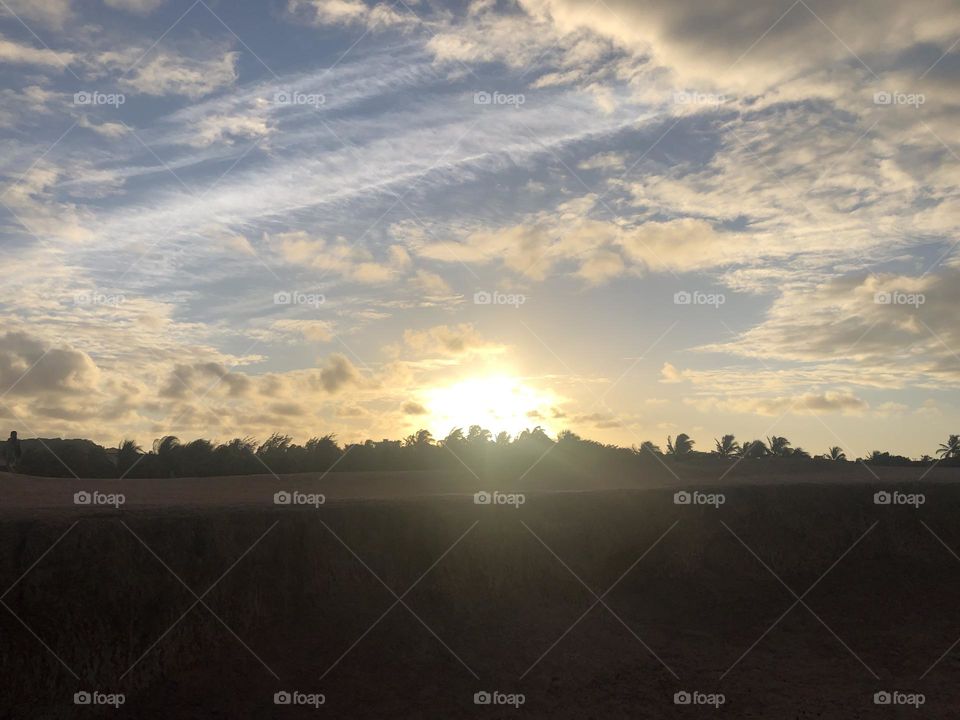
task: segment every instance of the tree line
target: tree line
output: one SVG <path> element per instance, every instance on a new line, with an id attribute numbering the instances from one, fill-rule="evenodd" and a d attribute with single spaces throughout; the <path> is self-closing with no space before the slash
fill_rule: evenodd
<path id="1" fill-rule="evenodd" d="M 452 471 L 525 473 L 533 464 L 548 472 L 633 471 L 643 467 L 678 462 L 732 462 L 765 458 L 834 463 L 851 462 L 842 448 L 834 446 L 815 456 L 781 436 L 739 442 L 732 433 L 715 440 L 713 450 L 697 451 L 695 441 L 686 433 L 668 437 L 664 449 L 649 441 L 628 448 L 587 440 L 570 431 L 562 431 L 553 439 L 539 426 L 512 436 L 503 432 L 495 435 L 476 424 L 465 430 L 455 427 L 445 438 L 437 439 L 427 430 L 420 430 L 401 440 L 367 440 L 361 443 L 340 444 L 334 434 L 312 438 L 302 445 L 294 443 L 289 435 L 274 434 L 260 444 L 253 437 L 237 438 L 218 444 L 202 439 L 185 442 L 174 436 L 160 437 L 146 450 L 132 440 L 125 440 L 115 449 L 108 449 L 87 440 L 23 439 L 23 456 L 17 470 L 26 474 L 51 477 L 136 478 L 196 477 L 255 474 L 342 471 Z M 936 450 L 936 458 L 926 455 L 917 460 L 876 450 L 858 460 L 871 465 L 917 465 L 937 463 L 960 466 L 960 436 L 952 435 Z"/>

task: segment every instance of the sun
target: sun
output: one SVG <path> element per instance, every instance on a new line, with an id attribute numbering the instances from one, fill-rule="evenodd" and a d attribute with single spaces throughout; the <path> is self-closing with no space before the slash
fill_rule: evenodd
<path id="1" fill-rule="evenodd" d="M 549 432 L 553 431 L 549 423 L 558 399 L 553 393 L 535 388 L 516 377 L 501 374 L 463 379 L 451 385 L 434 388 L 426 392 L 425 401 L 428 429 L 437 437 L 444 437 L 452 428 L 459 427 L 465 430 L 471 425 L 479 425 L 495 434 L 502 431 L 515 435 L 524 429 L 539 425 Z"/>

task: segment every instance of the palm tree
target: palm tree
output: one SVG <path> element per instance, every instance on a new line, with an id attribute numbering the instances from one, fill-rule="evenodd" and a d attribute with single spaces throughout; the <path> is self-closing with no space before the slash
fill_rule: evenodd
<path id="1" fill-rule="evenodd" d="M 734 456 L 738 451 L 738 444 L 735 439 L 735 435 L 728 434 L 723 436 L 721 440 L 715 440 L 716 450 L 716 454 L 723 458 L 729 458 Z"/>
<path id="2" fill-rule="evenodd" d="M 739 450 L 736 454 L 737 458 L 750 459 L 763 457 L 769 454 L 766 445 L 760 440 L 754 440 L 745 442 L 741 444 Z"/>
<path id="3" fill-rule="evenodd" d="M 505 431 L 500 431 L 496 436 L 494 440 L 495 444 L 500 447 L 504 447 L 510 444 L 511 439 L 510 434 Z"/>
<path id="4" fill-rule="evenodd" d="M 462 428 L 454 427 L 442 441 L 441 444 L 448 447 L 460 445 L 466 441 Z"/>
<path id="5" fill-rule="evenodd" d="M 407 437 L 404 441 L 404 446 L 409 447 L 422 447 L 432 445 L 434 440 L 431 431 L 424 429 L 420 429 L 414 434 Z"/>
<path id="6" fill-rule="evenodd" d="M 828 450 L 827 459 L 834 461 L 840 462 L 848 460 L 843 449 L 838 446 L 833 446 Z"/>
<path id="7" fill-rule="evenodd" d="M 937 452 L 938 455 L 943 459 L 958 457 L 960 457 L 960 436 L 956 435 L 950 435 L 946 444 L 941 444 Z"/>
<path id="8" fill-rule="evenodd" d="M 166 436 L 155 440 L 153 446 L 153 451 L 157 458 L 159 469 L 162 475 L 170 477 L 174 476 L 176 472 L 176 468 L 180 447 L 180 440 L 175 436 Z"/>
<path id="9" fill-rule="evenodd" d="M 790 454 L 790 442 L 787 438 L 780 436 L 767 437 L 767 446 L 771 455 L 780 457 L 784 457 Z"/>
<path id="10" fill-rule="evenodd" d="M 142 456 L 143 450 L 134 440 L 126 439 L 119 445 L 117 456 L 117 465 L 118 473 L 121 478 L 125 476 L 134 466 L 139 463 Z"/>
<path id="11" fill-rule="evenodd" d="M 485 445 L 491 441 L 492 435 L 490 431 L 485 429 L 478 425 L 470 425 L 467 435 L 467 442 L 474 444 Z"/>
<path id="12" fill-rule="evenodd" d="M 692 451 L 694 443 L 687 434 L 682 433 L 677 436 L 675 443 L 669 435 L 667 445 L 667 453 L 677 457 L 687 455 Z"/>
<path id="13" fill-rule="evenodd" d="M 549 437 L 544 429 L 540 426 L 537 426 L 532 429 L 525 429 L 516 437 L 516 442 L 521 443 L 528 443 L 540 445 L 546 445 L 554 443 Z"/>
<path id="14" fill-rule="evenodd" d="M 657 445 L 650 441 L 643 441 L 638 449 L 638 453 L 648 452 L 655 455 L 661 455 L 663 454 L 661 450 Z"/>
<path id="15" fill-rule="evenodd" d="M 805 459 L 811 459 L 811 454 L 801 447 L 797 447 L 789 453 L 790 457 Z"/>

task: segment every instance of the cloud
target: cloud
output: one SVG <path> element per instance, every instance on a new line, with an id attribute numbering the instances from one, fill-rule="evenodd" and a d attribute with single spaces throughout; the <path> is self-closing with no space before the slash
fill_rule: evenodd
<path id="1" fill-rule="evenodd" d="M 78 121 L 78 126 L 90 130 L 105 137 L 112 138 L 120 137 L 128 132 L 127 128 L 123 124 L 119 123 L 106 122 L 98 123 L 91 121 L 87 115 L 82 115 Z"/>
<path id="2" fill-rule="evenodd" d="M 855 415 L 861 414 L 869 408 L 869 403 L 847 390 L 830 390 L 822 392 L 810 392 L 795 396 L 757 397 L 730 397 L 717 400 L 716 405 L 720 408 L 729 412 L 745 414 L 756 414 L 766 416 L 777 416 L 789 413 L 794 414 L 818 414 L 839 413 Z"/>
<path id="3" fill-rule="evenodd" d="M 379 3 L 369 6 L 362 0 L 288 0 L 288 12 L 294 17 L 303 19 L 311 24 L 319 26 L 330 25 L 345 25 L 360 24 L 372 29 L 379 29 L 416 24 L 418 20 L 411 12 L 397 10 L 395 4 Z"/>
<path id="4" fill-rule="evenodd" d="M 261 138 L 266 136 L 272 131 L 266 119 L 255 115 L 221 115 L 208 115 L 199 122 L 187 140 L 188 144 L 198 147 L 205 147 L 218 142 L 224 142 L 231 144 L 238 140 L 248 140 Z"/>
<path id="5" fill-rule="evenodd" d="M 132 74 L 121 79 L 122 86 L 143 94 L 158 96 L 181 95 L 196 99 L 225 87 L 233 85 L 237 78 L 237 68 L 238 52 L 230 51 L 221 54 L 215 53 L 205 58 L 197 58 L 158 50 L 150 59 L 141 63 L 133 70 Z"/>
<path id="6" fill-rule="evenodd" d="M 416 272 L 414 279 L 414 283 L 422 292 L 429 296 L 448 296 L 453 293 L 448 283 L 439 274 L 421 269 Z"/>
<path id="7" fill-rule="evenodd" d="M 76 59 L 75 53 L 64 51 L 56 51 L 46 48 L 38 48 L 8 40 L 0 37 L 0 63 L 34 65 L 43 67 L 64 69 Z"/>
<path id="8" fill-rule="evenodd" d="M 625 158 L 623 154 L 615 152 L 605 152 L 596 154 L 585 160 L 580 162 L 577 167 L 584 170 L 602 170 L 606 171 L 617 170 L 621 171 L 626 169 Z"/>
<path id="9" fill-rule="evenodd" d="M 626 265 L 618 253 L 608 250 L 597 252 L 585 259 L 577 271 L 578 275 L 592 284 L 600 284 L 612 278 L 623 274 Z"/>
<path id="10" fill-rule="evenodd" d="M 360 379 L 360 374 L 347 357 L 336 353 L 329 356 L 325 367 L 321 368 L 320 379 L 323 388 L 330 393 L 336 393 L 344 387 L 351 384 L 356 384 Z"/>
<path id="11" fill-rule="evenodd" d="M 366 284 L 382 284 L 392 280 L 410 265 L 410 257 L 403 248 L 396 246 L 389 249 L 387 261 L 377 261 L 366 247 L 359 243 L 352 243 L 342 238 L 331 241 L 313 237 L 302 230 L 278 235 L 271 239 L 271 244 L 277 248 L 282 258 L 291 264 L 323 271 L 356 282 Z"/>
<path id="12" fill-rule="evenodd" d="M 327 342 L 333 338 L 333 325 L 330 321 L 316 320 L 281 319 L 273 322 L 270 327 L 270 331 L 275 331 L 284 336 L 293 336 L 315 342 Z"/>
<path id="13" fill-rule="evenodd" d="M 30 396 L 48 396 L 79 395 L 95 392 L 100 376 L 100 371 L 90 357 L 85 353 L 65 347 L 52 347 L 41 340 L 24 332 L 8 332 L 0 336 L 0 386 L 3 393 L 21 397 Z"/>
<path id="14" fill-rule="evenodd" d="M 665 383 L 678 383 L 687 379 L 684 372 L 678 369 L 669 362 L 665 362 L 661 369 L 661 381 Z"/>
<path id="15" fill-rule="evenodd" d="M 575 201 L 564 202 L 552 213 L 543 212 L 532 215 L 519 224 L 502 228 L 473 231 L 461 241 L 420 242 L 415 245 L 416 254 L 440 262 L 482 265 L 500 263 L 513 272 L 536 281 L 543 281 L 565 264 L 572 263 L 576 266 L 574 274 L 591 284 L 601 284 L 613 278 L 626 274 L 691 272 L 716 269 L 732 264 L 761 262 L 764 258 L 764 243 L 744 233 L 718 231 L 709 221 L 695 218 L 685 218 L 667 221 L 643 221 L 627 227 L 621 222 L 591 219 L 590 214 L 597 196 L 587 195 Z M 777 254 L 778 250 L 772 248 L 769 253 Z"/>
<path id="16" fill-rule="evenodd" d="M 441 356 L 454 357 L 477 353 L 484 354 L 495 354 L 503 351 L 503 347 L 498 344 L 485 341 L 472 324 L 465 323 L 454 326 L 441 325 L 418 331 L 406 330 L 403 335 L 404 343 L 409 350 L 421 357 Z"/>
<path id="17" fill-rule="evenodd" d="M 5 5 L 14 13 L 21 18 L 38 22 L 55 29 L 60 29 L 64 27 L 65 23 L 73 18 L 73 11 L 71 7 L 71 0 L 6 0 Z"/>
<path id="18" fill-rule="evenodd" d="M 152 12 L 165 2 L 165 0 L 103 0 L 106 5 L 113 8 L 130 12 L 137 14 L 145 15 Z"/>
<path id="19" fill-rule="evenodd" d="M 419 416 L 428 414 L 428 410 L 420 403 L 412 401 L 403 402 L 402 410 L 405 415 Z"/>
<path id="20" fill-rule="evenodd" d="M 160 390 L 160 396 L 175 399 L 201 399 L 212 393 L 225 394 L 230 397 L 246 396 L 253 389 L 253 383 L 249 377 L 241 373 L 233 372 L 220 363 L 211 362 L 188 364 L 177 364 L 170 373 L 166 383 Z"/>
<path id="21" fill-rule="evenodd" d="M 960 348 L 960 321 L 956 312 L 960 297 L 960 268 L 949 266 L 922 276 L 901 275 L 892 273 L 845 276 L 817 284 L 785 288 L 761 322 L 730 341 L 708 346 L 703 349 L 771 360 L 818 363 L 825 378 L 831 377 L 840 358 L 859 367 L 864 381 L 879 382 L 896 386 L 908 381 L 960 383 L 960 363 L 953 348 Z"/>
<path id="22" fill-rule="evenodd" d="M 611 0 L 600 8 L 585 0 L 520 0 L 522 6 L 535 16 L 549 18 L 563 33 L 587 27 L 635 53 L 649 55 L 657 65 L 670 69 L 681 84 L 701 84 L 705 89 L 718 86 L 759 93 L 804 73 L 812 73 L 832 61 L 849 61 L 860 73 L 868 73 L 858 58 L 883 54 L 891 56 L 907 47 L 924 43 L 952 43 L 960 30 L 960 19 L 952 10 L 951 0 L 924 0 L 908 7 L 894 0 L 857 0 L 841 4 L 823 3 L 783 6 L 756 0 L 735 3 L 727 2 L 708 8 L 695 0 L 653 0 L 641 4 L 630 0 Z"/>

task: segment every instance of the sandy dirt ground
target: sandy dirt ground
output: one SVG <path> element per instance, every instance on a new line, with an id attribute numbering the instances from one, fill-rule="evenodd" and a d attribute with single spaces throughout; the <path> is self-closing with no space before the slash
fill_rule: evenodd
<path id="1" fill-rule="evenodd" d="M 569 475 L 563 477 L 529 476 L 518 482 L 510 477 L 480 478 L 467 472 L 345 472 L 150 479 L 105 479 L 39 478 L 0 472 L 0 513 L 38 515 L 54 513 L 89 514 L 110 509 L 103 496 L 122 497 L 125 509 L 252 508 L 274 506 L 276 493 L 323 496 L 323 502 L 400 500 L 440 496 L 458 496 L 470 499 L 479 491 L 523 492 L 527 494 L 607 490 L 690 489 L 744 485 L 818 484 L 836 482 L 871 485 L 907 484 L 919 481 L 929 484 L 960 482 L 960 468 L 866 468 L 853 462 L 834 468 L 820 466 L 812 472 L 770 472 L 770 466 L 750 463 L 713 468 L 673 465 L 669 469 L 656 467 L 646 476 L 604 477 Z M 296 495 L 292 505 L 309 500 Z M 83 505 L 83 492 L 90 496 L 91 502 Z"/>
<path id="2" fill-rule="evenodd" d="M 876 505 L 877 478 L 847 475 L 848 482 L 825 482 L 822 473 L 801 484 L 743 475 L 723 488 L 722 506 L 675 504 L 675 487 L 707 488 L 709 478 L 682 477 L 672 487 L 581 492 L 532 490 L 521 507 L 475 505 L 470 496 L 477 479 L 415 474 L 223 478 L 89 482 L 5 477 L 0 483 L 8 514 L 0 518 L 0 698 L 0 718 L 318 718 L 753 718 L 955 718 L 960 674 L 960 556 L 960 486 L 950 471 L 932 473 L 917 487 L 918 468 L 882 473 L 883 487 L 924 493 L 923 505 Z M 327 492 L 332 499 L 319 508 L 273 505 L 274 491 Z M 73 504 L 72 493 L 126 491 L 130 504 L 118 509 Z M 282 691 L 324 694 L 323 707 L 277 707 L 273 696 Z M 77 707 L 75 692 L 124 693 L 124 707 Z M 524 695 L 523 707 L 474 704 L 478 691 Z M 923 694 L 923 707 L 875 704 L 874 696 L 883 693 Z M 722 705 L 676 704 L 683 692 L 723 697 Z"/>

